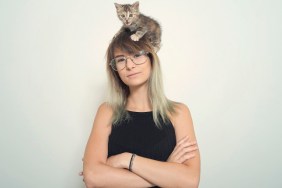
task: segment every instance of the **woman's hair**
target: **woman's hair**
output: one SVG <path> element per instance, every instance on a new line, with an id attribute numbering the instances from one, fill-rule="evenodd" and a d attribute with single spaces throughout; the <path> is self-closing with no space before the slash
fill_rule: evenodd
<path id="1" fill-rule="evenodd" d="M 117 49 L 132 54 L 142 50 L 149 52 L 148 57 L 150 58 L 152 69 L 150 77 L 148 83 L 148 93 L 150 102 L 152 106 L 153 112 L 153 118 L 155 123 L 158 128 L 161 128 L 161 124 L 160 120 L 166 123 L 169 120 L 168 113 L 175 113 L 175 102 L 172 101 L 166 98 L 164 94 L 162 76 L 161 69 L 158 56 L 154 51 L 152 46 L 149 40 L 144 36 L 138 41 L 133 41 L 129 36 L 133 33 L 129 31 L 123 31 L 117 36 L 112 40 L 107 50 L 106 57 L 107 62 L 106 66 L 109 83 L 108 99 L 107 103 L 112 107 L 113 111 L 112 121 L 113 125 L 118 124 L 122 120 L 130 119 L 130 115 L 125 108 L 127 103 L 127 99 L 129 95 L 129 87 L 125 84 L 123 82 L 119 76 L 118 72 L 113 70 L 110 65 L 111 60 L 114 58 L 114 51 Z"/>

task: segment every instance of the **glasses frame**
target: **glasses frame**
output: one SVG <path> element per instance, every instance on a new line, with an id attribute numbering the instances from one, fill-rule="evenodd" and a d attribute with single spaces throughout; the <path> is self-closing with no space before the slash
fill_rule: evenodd
<path id="1" fill-rule="evenodd" d="M 128 56 L 123 56 L 125 59 L 125 64 L 124 68 L 123 68 L 119 70 L 123 70 L 127 65 L 127 60 L 130 59 L 131 59 L 132 62 L 136 65 L 140 65 L 146 62 L 145 60 L 143 63 L 138 64 L 134 62 L 134 57 L 133 59 L 132 55 Z M 117 68 L 115 69 L 114 67 L 117 67 L 113 64 L 115 64 L 115 58 L 114 58 L 110 61 L 109 65 L 114 71 L 118 71 Z M 148 58 L 148 54 L 149 54 L 151 53 L 144 50 L 140 50 L 142 51 L 139 51 L 139 53 L 141 52 L 145 53 L 141 55 L 146 55 Z"/>

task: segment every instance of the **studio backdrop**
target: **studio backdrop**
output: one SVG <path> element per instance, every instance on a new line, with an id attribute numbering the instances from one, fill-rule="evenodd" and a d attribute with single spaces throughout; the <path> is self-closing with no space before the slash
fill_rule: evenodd
<path id="1" fill-rule="evenodd" d="M 176 1 L 150 0 L 140 0 L 140 12 L 155 19 L 162 25 L 162 47 L 158 53 L 163 73 L 166 96 L 172 100 L 185 103 L 190 109 L 201 155 L 201 188 L 269 188 L 282 187 L 282 150 L 280 145 L 282 128 L 282 99 L 281 75 L 282 65 L 281 12 L 282 2 L 277 0 L 246 1 L 224 0 L 210 0 L 198 1 L 182 0 Z M 121 22 L 117 19 L 114 3 L 131 3 L 135 1 L 61 0 L 0 0 L 0 159 L 0 188 L 84 188 L 84 183 L 78 174 L 82 169 L 82 159 L 97 108 L 105 100 L 107 85 L 105 53 L 112 38 L 121 26 Z"/>

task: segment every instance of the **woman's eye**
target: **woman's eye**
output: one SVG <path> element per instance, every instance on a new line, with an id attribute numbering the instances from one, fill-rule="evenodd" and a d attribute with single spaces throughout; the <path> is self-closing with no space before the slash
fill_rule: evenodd
<path id="1" fill-rule="evenodd" d="M 137 58 L 145 54 L 144 51 L 141 51 L 139 52 L 133 56 L 136 58 Z"/>
<path id="2" fill-rule="evenodd" d="M 134 58 L 137 58 L 141 56 L 143 54 L 136 54 L 135 53 Z"/>
<path id="3" fill-rule="evenodd" d="M 116 62 L 119 63 L 124 61 L 124 58 L 120 58 L 116 59 Z"/>

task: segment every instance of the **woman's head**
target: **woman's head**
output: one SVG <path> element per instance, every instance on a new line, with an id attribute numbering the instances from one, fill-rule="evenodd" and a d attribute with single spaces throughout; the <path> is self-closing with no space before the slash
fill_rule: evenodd
<path id="1" fill-rule="evenodd" d="M 153 47 L 148 39 L 144 36 L 138 41 L 133 41 L 130 37 L 133 33 L 129 31 L 123 31 L 111 41 L 106 54 L 107 62 L 107 70 L 109 81 L 109 96 L 108 100 L 114 110 L 113 123 L 118 122 L 126 113 L 125 107 L 127 103 L 127 98 L 130 93 L 130 87 L 133 87 L 147 83 L 149 99 L 151 103 L 155 122 L 158 122 L 158 115 L 159 113 L 164 120 L 165 120 L 167 111 L 170 110 L 170 105 L 163 92 L 162 77 L 161 70 L 158 57 L 154 51 Z M 134 76 L 130 76 L 131 74 L 135 74 Z"/>
<path id="2" fill-rule="evenodd" d="M 123 83 L 130 88 L 133 87 L 137 87 L 142 85 L 146 85 L 147 86 L 148 81 L 151 75 L 151 61 L 150 57 L 152 57 L 150 53 L 144 50 L 141 50 L 133 53 L 129 53 L 116 48 L 114 51 L 114 58 L 110 61 L 110 65 L 112 69 L 112 71 L 115 71 L 114 74 L 118 73 L 118 76 Z"/>
<path id="3" fill-rule="evenodd" d="M 147 85 L 154 74 L 160 70 L 158 58 L 153 49 L 149 41 L 146 37 L 142 37 L 139 41 L 135 41 L 131 40 L 130 36 L 132 33 L 128 31 L 125 31 L 120 33 L 117 37 L 113 39 L 108 48 L 107 53 L 107 70 L 110 81 L 112 83 L 112 87 L 114 87 L 124 93 L 127 98 L 129 94 L 129 87 L 133 86 L 137 86 L 146 83 Z M 132 74 L 136 74 L 132 76 Z"/>

